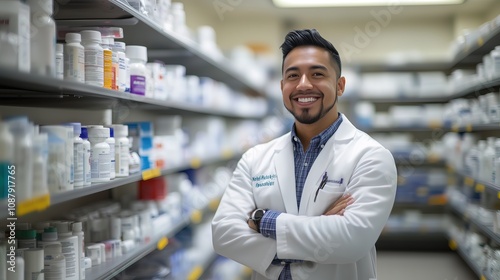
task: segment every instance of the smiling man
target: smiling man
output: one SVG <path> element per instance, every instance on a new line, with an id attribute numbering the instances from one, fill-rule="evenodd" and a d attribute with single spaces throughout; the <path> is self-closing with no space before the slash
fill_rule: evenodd
<path id="1" fill-rule="evenodd" d="M 346 81 L 341 75 L 341 60 L 336 48 L 314 29 L 292 31 L 287 34 L 282 45 L 283 57 L 281 89 L 285 108 L 296 118 L 291 132 L 268 143 L 259 145 L 247 151 L 239 162 L 212 222 L 213 242 L 216 252 L 254 269 L 252 279 L 306 280 L 372 280 L 377 278 L 375 244 L 389 216 L 394 202 L 396 187 L 396 168 L 391 153 L 365 133 L 355 128 L 344 115 L 338 112 L 337 105 L 338 97 L 342 96 Z"/>

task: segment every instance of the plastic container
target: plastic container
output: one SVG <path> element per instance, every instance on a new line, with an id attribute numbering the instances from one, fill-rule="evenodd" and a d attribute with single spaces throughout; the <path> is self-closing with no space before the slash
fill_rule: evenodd
<path id="1" fill-rule="evenodd" d="M 113 127 L 110 127 L 109 129 L 110 133 L 110 137 L 106 139 L 106 144 L 107 142 L 110 148 L 110 163 L 111 161 L 110 170 L 110 179 L 114 179 L 116 176 L 116 172 L 115 165 L 116 167 L 115 144 L 116 142 L 114 136 L 114 131 Z"/>
<path id="2" fill-rule="evenodd" d="M 31 64 L 30 55 L 30 7 L 18 0 L 7 0 L 5 1 L 0 1 L 0 19 L 2 19 L 2 31 L 5 31 L 1 41 L 2 51 L 4 46 L 9 50 L 5 53 L 13 53 L 15 54 L 13 58 L 4 53 L 0 56 L 0 65 L 12 66 L 16 70 L 24 72 L 30 72 Z M 17 47 L 14 50 L 10 49 L 12 47 Z"/>
<path id="3" fill-rule="evenodd" d="M 75 222 L 71 224 L 72 230 L 72 235 L 77 237 L 78 239 L 78 254 L 80 262 L 80 280 L 86 279 L 85 278 L 85 260 L 84 239 L 84 235 L 82 222 Z"/>
<path id="4" fill-rule="evenodd" d="M 113 58 L 118 60 L 118 63 L 116 71 L 116 89 L 120 91 L 125 92 L 126 91 L 127 83 L 126 84 L 127 79 L 127 75 L 126 54 L 125 56 L 126 47 L 125 43 L 121 42 L 114 42 L 113 49 Z"/>
<path id="5" fill-rule="evenodd" d="M 91 144 L 89 140 L 88 139 L 88 131 L 86 127 L 81 127 L 81 132 L 80 137 L 82 138 L 83 142 L 83 163 L 84 161 L 83 168 L 83 186 L 87 186 L 91 185 L 91 167 L 90 163 L 91 149 Z"/>
<path id="6" fill-rule="evenodd" d="M 16 230 L 16 234 L 17 244 L 18 248 L 35 248 L 37 247 L 36 238 L 36 230 L 32 229 L 28 229 L 24 230 Z"/>
<path id="7" fill-rule="evenodd" d="M 53 4 L 53 0 L 26 0 L 27 4 L 30 6 L 31 18 L 30 48 L 31 56 L 31 72 L 37 74 L 54 77 L 56 76 L 56 60 L 55 56 L 56 50 L 56 24 L 52 17 Z"/>
<path id="8" fill-rule="evenodd" d="M 33 141 L 33 197 L 40 197 L 49 194 L 48 183 L 48 134 L 46 133 L 35 134 Z"/>
<path id="9" fill-rule="evenodd" d="M 91 154 L 90 158 L 91 166 L 91 182 L 108 182 L 111 178 L 110 167 L 111 169 L 110 151 L 110 147 L 106 140 L 110 137 L 109 128 L 99 127 L 89 127 L 88 132 L 89 140 L 91 144 Z"/>
<path id="10" fill-rule="evenodd" d="M 70 229 L 70 223 L 66 222 L 57 222 L 55 225 L 57 229 L 58 235 L 58 240 L 61 244 L 66 263 L 66 280 L 78 280 L 80 277 L 80 259 L 78 255 L 78 245 L 79 247 L 78 237 L 72 235 L 72 231 Z"/>
<path id="11" fill-rule="evenodd" d="M 70 81 L 74 81 L 84 83 L 85 81 L 85 49 L 81 43 L 81 35 L 78 33 L 66 33 L 65 38 L 66 43 L 64 46 L 64 79 Z"/>
<path id="12" fill-rule="evenodd" d="M 7 198 L 8 194 L 9 180 L 8 181 L 9 172 L 9 168 L 11 168 L 14 160 L 14 149 L 13 151 L 14 143 L 14 138 L 11 132 L 7 123 L 0 121 L 0 199 Z M 128 165 L 127 168 L 128 171 Z"/>
<path id="13" fill-rule="evenodd" d="M 44 126 L 40 127 L 40 130 L 48 134 L 49 147 L 48 166 L 48 177 L 49 193 L 55 193 L 73 190 L 74 188 L 73 182 L 74 162 L 73 135 L 73 130 L 67 126 L 57 125 L 51 125 L 49 126 Z"/>
<path id="14" fill-rule="evenodd" d="M 147 48 L 143 46 L 126 46 L 126 56 L 131 60 L 129 65 L 130 69 L 130 92 L 134 94 L 145 96 L 146 92 L 147 84 L 147 70 L 146 66 L 147 60 Z"/>
<path id="15" fill-rule="evenodd" d="M 59 242 L 54 244 L 50 244 L 44 247 L 44 280 L 55 280 L 66 279 L 66 260 L 62 252 L 62 246 Z"/>
<path id="16" fill-rule="evenodd" d="M 496 46 L 495 48 L 490 54 L 492 66 L 492 78 L 500 77 L 500 46 Z"/>
<path id="17" fill-rule="evenodd" d="M 73 141 L 74 163 L 74 188 L 80 188 L 84 186 L 84 140 L 80 137 L 81 133 L 81 123 L 67 123 L 66 125 L 70 126 L 73 131 Z"/>
<path id="18" fill-rule="evenodd" d="M 56 62 L 55 68 L 56 66 L 56 77 L 59 79 L 64 79 L 64 45 L 62 44 L 56 44 L 56 52 L 55 56 Z"/>
<path id="19" fill-rule="evenodd" d="M 33 190 L 33 126 L 29 122 L 27 117 L 21 116 L 13 117 L 7 120 L 11 132 L 14 137 L 14 161 L 16 177 L 15 183 L 16 187 L 16 202 L 18 203 L 32 198 Z"/>
<path id="20" fill-rule="evenodd" d="M 24 251 L 25 271 L 25 279 L 43 279 L 44 259 L 44 250 L 40 248 L 32 248 Z"/>
<path id="21" fill-rule="evenodd" d="M 114 130 L 115 140 L 115 167 L 116 177 L 125 177 L 129 176 L 129 148 L 128 129 L 127 125 L 116 124 L 112 126 Z"/>
<path id="22" fill-rule="evenodd" d="M 102 37 L 101 42 L 101 46 L 103 49 L 103 56 L 104 62 L 103 66 L 104 80 L 104 88 L 111 89 L 113 89 L 113 81 L 114 77 L 113 72 L 113 54 L 112 50 L 110 46 L 110 41 L 114 39 L 110 38 Z"/>
<path id="23" fill-rule="evenodd" d="M 185 35 L 186 31 L 186 17 L 184 9 L 184 4 L 180 2 L 175 2 L 171 3 L 171 12 L 173 23 L 173 31 L 181 35 Z"/>
<path id="24" fill-rule="evenodd" d="M 112 52 L 112 89 L 114 90 L 118 90 L 119 76 L 118 78 L 119 72 L 119 56 L 118 52 L 114 50 L 114 38 L 108 38 L 108 45 L 110 49 Z"/>
<path id="25" fill-rule="evenodd" d="M 2 278 L 0 279 L 13 280 L 25 280 L 24 273 L 25 275 L 25 262 L 23 257 L 16 254 L 15 259 L 15 269 L 14 271 L 10 270 L 7 271 L 6 278 Z M 0 271 L 0 275 L 2 274 Z"/>
<path id="26" fill-rule="evenodd" d="M 89 30 L 85 30 L 80 32 L 82 40 L 82 44 L 85 50 L 85 83 L 87 84 L 94 85 L 100 87 L 104 87 L 104 53 L 103 49 L 100 45 L 101 41 L 101 34 L 99 31 Z"/>

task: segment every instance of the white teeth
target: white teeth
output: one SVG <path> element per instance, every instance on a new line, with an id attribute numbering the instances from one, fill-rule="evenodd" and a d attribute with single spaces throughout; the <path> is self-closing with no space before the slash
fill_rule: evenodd
<path id="1" fill-rule="evenodd" d="M 312 97 L 308 97 L 306 98 L 298 98 L 299 103 L 300 102 L 305 102 L 303 103 L 309 102 L 313 102 L 317 100 L 317 98 Z"/>

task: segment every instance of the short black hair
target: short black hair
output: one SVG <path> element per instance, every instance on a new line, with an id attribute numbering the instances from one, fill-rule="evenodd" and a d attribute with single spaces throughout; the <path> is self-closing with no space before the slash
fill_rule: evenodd
<path id="1" fill-rule="evenodd" d="M 295 48 L 301 46 L 316 46 L 327 50 L 330 54 L 334 63 L 335 69 L 338 72 L 337 75 L 339 78 L 341 74 L 341 60 L 338 52 L 331 42 L 322 37 L 316 29 L 303 29 L 301 30 L 294 30 L 289 32 L 286 36 L 284 41 L 280 47 L 282 50 L 283 56 L 282 67 L 282 71 L 284 66 L 284 61 L 287 55 Z"/>

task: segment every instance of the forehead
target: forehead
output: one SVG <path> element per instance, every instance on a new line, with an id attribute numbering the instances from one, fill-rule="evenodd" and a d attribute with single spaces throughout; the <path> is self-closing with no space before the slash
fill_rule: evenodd
<path id="1" fill-rule="evenodd" d="M 315 46 L 299 46 L 290 51 L 286 57 L 283 64 L 285 72 L 288 67 L 310 66 L 315 65 L 321 65 L 333 70 L 332 63 L 330 55 L 328 51 L 322 48 Z"/>

